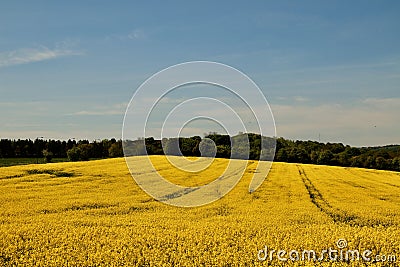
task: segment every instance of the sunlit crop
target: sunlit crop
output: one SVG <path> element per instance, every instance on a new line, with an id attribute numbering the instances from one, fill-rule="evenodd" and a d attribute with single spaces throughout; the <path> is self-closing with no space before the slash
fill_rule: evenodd
<path id="1" fill-rule="evenodd" d="M 335 167 L 281 163 L 274 163 L 266 180 L 255 192 L 249 193 L 248 188 L 256 163 L 250 161 L 244 176 L 236 187 L 222 199 L 211 204 L 196 208 L 182 208 L 169 206 L 153 200 L 136 185 L 127 168 L 124 159 L 108 159 L 98 161 L 31 165 L 0 168 L 0 265 L 9 266 L 182 266 L 282 266 L 288 264 L 296 266 L 392 266 L 388 262 L 373 263 L 360 261 L 342 262 L 320 261 L 260 261 L 257 257 L 257 252 L 266 246 L 274 250 L 311 249 L 318 251 L 335 246 L 336 240 L 343 238 L 347 240 L 349 249 L 371 250 L 373 254 L 396 255 L 400 263 L 400 174 L 394 172 Z M 162 156 L 152 156 L 156 168 L 171 181 L 189 186 L 206 183 L 213 179 L 212 175 L 222 173 L 228 160 L 218 158 L 208 170 L 196 175 L 188 175 L 172 169 Z M 148 170 L 137 169 L 143 174 Z"/>

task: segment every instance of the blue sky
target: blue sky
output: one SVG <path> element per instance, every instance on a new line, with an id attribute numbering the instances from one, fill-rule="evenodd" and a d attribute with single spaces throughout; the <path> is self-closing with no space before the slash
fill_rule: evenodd
<path id="1" fill-rule="evenodd" d="M 120 138 L 125 109 L 136 88 L 154 73 L 174 64 L 196 60 L 215 61 L 230 65 L 244 72 L 257 83 L 270 103 L 275 118 L 277 135 L 292 139 L 321 140 L 361 146 L 400 143 L 400 1 L 256 1 L 249 3 L 242 1 L 144 1 L 140 2 L 72 1 L 0 1 L 0 138 L 35 138 L 39 136 L 56 139 L 85 138 L 92 140 L 113 137 Z"/>

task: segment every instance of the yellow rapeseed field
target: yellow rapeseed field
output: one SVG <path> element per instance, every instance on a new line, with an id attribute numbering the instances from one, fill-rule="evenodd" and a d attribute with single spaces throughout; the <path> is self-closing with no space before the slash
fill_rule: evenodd
<path id="1" fill-rule="evenodd" d="M 220 200 L 198 208 L 184 208 L 169 206 L 154 200 L 138 187 L 129 172 L 123 158 L 75 163 L 60 163 L 6 167 L 0 168 L 0 265 L 5 266 L 286 266 L 400 266 L 400 173 L 376 170 L 282 163 L 273 163 L 270 173 L 260 188 L 251 194 L 247 191 L 256 163 L 249 161 L 245 175 L 234 189 Z M 227 165 L 227 159 L 218 159 L 206 170 L 196 175 L 174 170 L 162 156 L 152 156 L 152 160 L 161 174 L 174 183 L 190 186 L 205 184 L 217 177 Z M 289 256 L 290 251 L 296 251 L 313 250 L 319 253 L 330 248 L 338 250 L 338 239 L 348 241 L 343 250 L 370 251 L 370 261 L 345 259 L 331 260 L 326 257 L 321 260 L 297 260 L 295 252 Z M 279 250 L 287 251 L 280 259 L 277 254 Z M 137 166 L 141 176 L 147 172 Z M 376 262 L 376 255 L 386 260 Z M 392 256 L 398 256 L 395 263 Z"/>

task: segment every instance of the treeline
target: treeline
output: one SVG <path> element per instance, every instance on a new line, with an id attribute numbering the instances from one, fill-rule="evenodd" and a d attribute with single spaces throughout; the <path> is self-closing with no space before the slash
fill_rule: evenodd
<path id="1" fill-rule="evenodd" d="M 375 147 L 353 147 L 339 143 L 322 143 L 314 141 L 297 141 L 287 140 L 283 138 L 277 138 L 275 161 L 298 163 L 307 163 L 325 165 L 341 166 L 346 167 L 356 167 L 376 169 L 387 170 L 400 171 L 400 145 L 394 145 Z"/>
<path id="2" fill-rule="evenodd" d="M 0 139 L 0 158 L 32 158 L 45 157 L 46 162 L 50 162 L 54 158 L 68 158 L 72 161 L 87 160 L 94 158 L 123 157 L 122 146 L 122 141 L 113 138 L 109 140 L 107 139 L 91 142 L 88 140 L 71 140 L 66 141 L 37 139 L 33 140 L 27 139 L 23 140 L 19 139 L 18 140 Z"/>
<path id="3" fill-rule="evenodd" d="M 203 156 L 225 158 L 264 160 L 273 160 L 275 153 L 275 145 L 276 141 L 274 138 L 262 137 L 257 134 L 241 134 L 231 137 L 228 135 L 222 135 L 214 133 L 210 133 L 203 138 L 199 136 L 176 138 L 165 138 L 162 140 L 157 140 L 152 137 L 133 141 L 125 141 L 125 154 L 128 156 L 143 155 L 147 154 L 152 155 L 164 155 L 162 154 L 181 156 Z"/>
<path id="4" fill-rule="evenodd" d="M 295 163 L 305 163 L 351 167 L 356 167 L 400 171 L 400 145 L 377 147 L 352 147 L 338 143 L 322 143 L 314 141 L 294 141 L 281 138 L 275 139 L 261 136 L 257 134 L 242 134 L 232 137 L 215 133 L 211 133 L 203 138 L 196 136 L 185 138 L 174 138 L 159 140 L 152 137 L 131 141 L 125 141 L 125 155 L 161 155 L 165 153 L 171 155 L 196 156 L 214 156 L 222 158 L 241 158 L 259 160 L 271 160 Z M 0 140 L 0 158 L 11 158 L 44 157 L 48 163 L 53 157 L 62 158 L 68 157 L 70 161 L 86 160 L 97 158 L 123 157 L 123 142 L 114 138 L 90 142 L 86 140 L 70 140 L 66 141 L 54 140 L 14 140 L 4 139 Z"/>

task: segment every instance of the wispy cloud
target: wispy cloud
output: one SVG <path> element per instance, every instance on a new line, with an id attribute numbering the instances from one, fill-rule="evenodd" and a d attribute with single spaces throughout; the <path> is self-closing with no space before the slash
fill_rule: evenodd
<path id="1" fill-rule="evenodd" d="M 105 38 L 106 41 L 119 40 L 119 41 L 136 40 L 144 40 L 148 38 L 148 33 L 146 32 L 142 29 L 136 28 L 138 29 L 134 29 L 127 33 L 126 32 L 121 34 L 115 34 L 107 35 Z"/>
<path id="2" fill-rule="evenodd" d="M 295 96 L 294 99 L 296 102 L 305 102 L 309 101 L 309 99 L 305 97 L 301 96 Z"/>
<path id="3" fill-rule="evenodd" d="M 283 71 L 276 71 L 270 73 L 274 74 L 283 74 L 288 75 L 286 74 L 305 73 L 328 72 L 340 71 L 359 70 L 373 69 L 390 68 L 394 68 L 400 66 L 400 60 L 398 55 L 394 55 L 389 61 L 385 58 L 378 62 L 373 62 L 357 64 L 333 65 L 323 66 L 309 67 L 305 67 L 294 69 L 290 69 Z M 318 80 L 314 83 L 319 83 L 322 82 Z M 324 83 L 329 81 L 321 81 Z"/>
<path id="4" fill-rule="evenodd" d="M 95 107 L 91 110 L 84 110 L 78 111 L 67 115 L 82 116 L 93 116 L 112 115 L 123 115 L 125 112 L 127 105 L 127 103 L 117 103 L 119 104 L 115 104 L 108 107 Z"/>
<path id="5" fill-rule="evenodd" d="M 92 111 L 84 110 L 71 114 L 74 115 L 108 115 L 120 115 L 125 113 L 121 110 L 110 110 Z"/>
<path id="6" fill-rule="evenodd" d="M 62 41 L 64 42 L 57 43 L 54 48 L 50 48 L 42 45 L 32 48 L 23 48 L 15 50 L 0 53 L 0 67 L 4 67 L 43 61 L 48 60 L 55 59 L 60 57 L 78 55 L 82 55 L 84 52 L 73 50 L 71 47 L 71 41 Z"/>
<path id="7" fill-rule="evenodd" d="M 134 29 L 136 30 L 131 31 L 128 35 L 127 37 L 132 40 L 135 39 L 145 39 L 146 37 L 146 35 L 143 30 L 139 29 Z"/>
<path id="8" fill-rule="evenodd" d="M 385 107 L 383 108 L 392 107 L 396 107 L 396 108 L 400 107 L 400 98 L 368 98 L 361 101 L 364 103 L 376 107 L 374 108 Z"/>
<path id="9" fill-rule="evenodd" d="M 300 102 L 289 105 L 280 104 L 272 105 L 277 127 L 278 136 L 282 136 L 294 139 L 310 139 L 315 140 L 320 133 L 323 137 L 323 141 L 333 141 L 349 143 L 353 145 L 363 146 L 364 145 L 377 145 L 399 143 L 398 131 L 400 131 L 398 113 L 398 108 L 400 104 L 400 98 L 368 98 L 357 101 L 351 105 L 334 104 L 308 105 Z"/>

